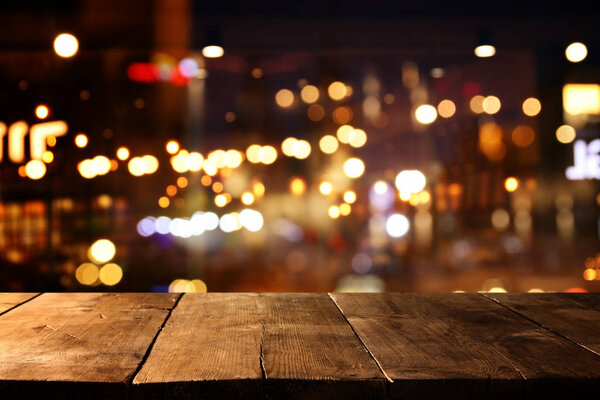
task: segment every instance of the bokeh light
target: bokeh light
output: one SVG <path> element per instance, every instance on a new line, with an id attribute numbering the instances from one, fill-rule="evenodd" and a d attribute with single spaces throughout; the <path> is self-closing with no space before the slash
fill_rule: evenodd
<path id="1" fill-rule="evenodd" d="M 116 155 L 119 160 L 120 160 L 124 161 L 128 159 L 130 154 L 129 149 L 125 147 L 121 147 L 117 150 Z"/>
<path id="2" fill-rule="evenodd" d="M 92 285 L 98 280 L 99 274 L 98 267 L 91 263 L 83 263 L 77 268 L 75 272 L 75 276 L 78 282 L 83 285 Z"/>
<path id="3" fill-rule="evenodd" d="M 86 147 L 88 143 L 88 139 L 87 135 L 83 134 L 84 133 L 80 133 L 76 135 L 74 139 L 74 142 L 77 147 L 82 148 Z"/>
<path id="4" fill-rule="evenodd" d="M 116 252 L 116 248 L 114 244 L 110 240 L 106 239 L 99 239 L 91 245 L 88 251 L 88 255 L 91 260 L 96 263 L 101 264 L 105 263 L 111 260 L 115 256 Z"/>
<path id="5" fill-rule="evenodd" d="M 437 118 L 437 112 L 436 108 L 428 104 L 424 104 L 416 108 L 415 113 L 415 117 L 418 122 L 422 124 L 430 124 L 434 122 Z"/>
<path id="6" fill-rule="evenodd" d="M 572 126 L 568 125 L 562 125 L 555 131 L 556 139 L 561 143 L 566 144 L 570 143 L 574 141 L 576 137 L 576 131 Z"/>
<path id="7" fill-rule="evenodd" d="M 485 97 L 482 103 L 482 107 L 484 112 L 488 114 L 495 114 L 499 112 L 501 108 L 501 103 L 499 98 L 495 96 L 491 95 L 486 97 Z"/>
<path id="8" fill-rule="evenodd" d="M 304 102 L 308 104 L 310 104 L 316 102 L 319 98 L 319 92 L 318 88 L 312 85 L 307 85 L 302 88 L 301 93 L 301 97 Z"/>
<path id="9" fill-rule="evenodd" d="M 456 110 L 456 106 L 453 101 L 446 99 L 447 100 L 443 100 L 438 104 L 437 109 L 437 111 L 440 117 L 446 118 L 450 118 L 451 117 L 455 114 Z"/>
<path id="10" fill-rule="evenodd" d="M 30 160 L 25 166 L 25 173 L 28 178 L 34 180 L 38 180 L 44 177 L 46 173 L 46 168 L 45 164 L 41 161 L 37 160 Z"/>
<path id="11" fill-rule="evenodd" d="M 48 117 L 50 112 L 48 107 L 45 105 L 41 104 L 36 107 L 35 112 L 36 117 L 40 119 L 45 119 Z"/>
<path id="12" fill-rule="evenodd" d="M 344 201 L 349 204 L 353 204 L 356 200 L 357 197 L 355 192 L 351 190 L 349 190 L 345 192 L 343 196 Z"/>
<path id="13" fill-rule="evenodd" d="M 396 213 L 388 217 L 386 224 L 386 231 L 388 235 L 394 238 L 399 238 L 405 235 L 409 231 L 410 227 L 410 223 L 408 219 L 404 215 Z"/>
<path id="14" fill-rule="evenodd" d="M 280 89 L 275 96 L 276 104 L 283 108 L 287 108 L 291 106 L 293 104 L 294 100 L 294 93 L 287 89 Z"/>
<path id="15" fill-rule="evenodd" d="M 344 173 L 349 177 L 354 179 L 358 178 L 364 174 L 365 168 L 363 161 L 358 158 L 351 158 L 346 160 L 343 166 Z"/>
<path id="16" fill-rule="evenodd" d="M 517 190 L 519 186 L 519 182 L 517 178 L 513 177 L 509 177 L 505 179 L 504 186 L 507 192 L 513 192 Z"/>
<path id="17" fill-rule="evenodd" d="M 525 100 L 522 105 L 522 109 L 525 115 L 532 117 L 537 115 L 540 113 L 541 109 L 542 108 L 541 103 L 538 99 L 531 97 Z"/>
<path id="18" fill-rule="evenodd" d="M 66 33 L 62 33 L 57 36 L 54 41 L 54 49 L 55 53 L 61 57 L 66 58 L 72 57 L 77 53 L 79 46 L 78 40 L 74 35 Z"/>
<path id="19" fill-rule="evenodd" d="M 586 45 L 580 42 L 574 42 L 569 45 L 565 50 L 565 55 L 568 61 L 575 63 L 583 61 L 587 57 L 588 51 Z"/>
<path id="20" fill-rule="evenodd" d="M 347 94 L 347 88 L 345 84 L 341 82 L 337 81 L 331 83 L 328 87 L 328 93 L 331 99 L 336 100 L 342 100 Z"/>
<path id="21" fill-rule="evenodd" d="M 175 154 L 180 150 L 180 146 L 178 142 L 174 140 L 171 140 L 167 142 L 165 146 L 166 151 L 170 154 Z"/>
<path id="22" fill-rule="evenodd" d="M 331 183 L 326 181 L 323 181 L 319 186 L 319 190 L 321 194 L 326 195 L 328 195 L 332 193 L 333 187 Z"/>
<path id="23" fill-rule="evenodd" d="M 319 146 L 322 152 L 326 154 L 331 154 L 337 151 L 339 147 L 339 143 L 336 137 L 335 137 L 331 135 L 326 135 L 321 138 L 319 142 Z"/>
<path id="24" fill-rule="evenodd" d="M 119 283 L 123 277 L 123 273 L 122 269 L 118 264 L 114 263 L 108 263 L 101 267 L 98 274 L 98 277 L 103 284 L 109 286 L 113 286 Z"/>
<path id="25" fill-rule="evenodd" d="M 496 53 L 496 49 L 493 45 L 485 44 L 484 45 L 480 45 L 478 46 L 474 49 L 474 53 L 477 57 L 482 58 L 488 58 L 494 56 Z"/>
<path id="26" fill-rule="evenodd" d="M 421 172 L 417 170 L 403 170 L 396 176 L 395 181 L 395 185 L 397 189 L 401 192 L 410 194 L 411 193 L 417 193 L 421 191 L 425 188 L 426 183 L 426 179 L 425 175 Z"/>

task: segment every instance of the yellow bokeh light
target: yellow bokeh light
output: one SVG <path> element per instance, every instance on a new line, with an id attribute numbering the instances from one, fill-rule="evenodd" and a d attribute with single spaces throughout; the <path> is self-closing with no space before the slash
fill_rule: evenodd
<path id="1" fill-rule="evenodd" d="M 179 151 L 180 147 L 179 143 L 178 142 L 174 140 L 171 140 L 167 142 L 165 146 L 166 151 L 170 154 L 175 154 Z"/>
<path id="2" fill-rule="evenodd" d="M 204 158 L 201 153 L 197 152 L 191 152 L 186 156 L 185 160 L 187 168 L 187 170 L 194 172 L 196 172 L 200 171 L 203 167 L 204 162 Z"/>
<path id="3" fill-rule="evenodd" d="M 71 34 L 66 33 L 62 33 L 55 38 L 54 43 L 54 49 L 57 55 L 64 58 L 68 58 L 73 56 L 77 53 L 79 45 L 76 37 Z"/>
<path id="4" fill-rule="evenodd" d="M 86 179 L 91 179 L 93 178 L 97 175 L 94 167 L 94 163 L 90 159 L 86 159 L 78 164 L 78 170 L 81 176 Z"/>
<path id="5" fill-rule="evenodd" d="M 269 165 L 275 162 L 277 158 L 277 151 L 273 146 L 267 145 L 268 146 L 263 146 L 260 150 L 260 159 L 263 164 L 268 165 Z"/>
<path id="6" fill-rule="evenodd" d="M 93 285 L 98 279 L 99 272 L 97 266 L 91 263 L 83 263 L 77 268 L 75 272 L 75 276 L 77 280 L 80 284 L 87 285 Z"/>
<path id="7" fill-rule="evenodd" d="M 105 285 L 109 286 L 113 286 L 117 284 L 121 281 L 123 274 L 122 270 L 120 266 L 114 263 L 109 263 L 102 266 L 100 270 L 98 276 L 101 282 Z"/>
<path id="8" fill-rule="evenodd" d="M 133 157 L 128 163 L 128 169 L 131 175 L 138 177 L 144 175 L 146 172 L 147 167 L 146 160 L 140 157 Z"/>
<path id="9" fill-rule="evenodd" d="M 386 193 L 389 188 L 389 185 L 384 181 L 380 180 L 376 182 L 375 182 L 373 186 L 373 188 L 374 192 L 381 195 Z"/>
<path id="10" fill-rule="evenodd" d="M 449 118 L 453 116 L 455 114 L 456 110 L 456 106 L 453 101 L 446 99 L 440 102 L 437 107 L 437 111 L 440 116 L 444 118 Z"/>
<path id="11" fill-rule="evenodd" d="M 171 163 L 173 170 L 179 173 L 183 173 L 187 171 L 188 171 L 187 160 L 187 155 L 181 152 L 171 157 Z"/>
<path id="12" fill-rule="evenodd" d="M 408 201 L 411 199 L 412 195 L 412 193 L 408 191 L 399 191 L 398 194 L 400 200 L 404 201 Z"/>
<path id="13" fill-rule="evenodd" d="M 231 149 L 233 150 L 228 150 L 225 154 L 225 165 L 229 168 L 235 168 L 239 167 L 242 163 L 244 158 L 243 154 L 240 151 Z"/>
<path id="14" fill-rule="evenodd" d="M 541 103 L 538 99 L 531 97 L 525 100 L 522 105 L 522 109 L 525 115 L 533 117 L 539 114 L 542 108 Z"/>
<path id="15" fill-rule="evenodd" d="M 145 155 L 141 158 L 145 161 L 146 166 L 144 174 L 151 174 L 155 173 L 158 169 L 159 165 L 157 158 L 151 155 Z"/>
<path id="16" fill-rule="evenodd" d="M 299 140 L 293 137 L 288 137 L 283 141 L 281 146 L 283 154 L 289 157 L 293 157 L 294 156 L 294 152 L 295 144 Z"/>
<path id="17" fill-rule="evenodd" d="M 291 106 L 293 104 L 294 100 L 294 96 L 293 92 L 287 89 L 280 89 L 275 96 L 276 104 L 283 108 L 287 108 Z"/>
<path id="18" fill-rule="evenodd" d="M 262 148 L 261 146 L 257 144 L 252 144 L 254 145 L 249 146 L 246 151 L 246 158 L 252 163 L 260 163 L 261 161 L 261 152 Z"/>
<path id="19" fill-rule="evenodd" d="M 207 175 L 203 175 L 201 179 L 201 184 L 204 186 L 210 186 L 212 184 L 212 180 L 211 176 Z"/>
<path id="20" fill-rule="evenodd" d="M 365 145 L 367 141 L 367 136 L 365 131 L 361 129 L 355 129 L 350 133 L 349 142 L 350 146 L 357 148 L 359 148 Z"/>
<path id="21" fill-rule="evenodd" d="M 255 199 L 254 195 L 250 192 L 244 192 L 241 197 L 241 202 L 246 205 L 250 205 L 254 203 Z"/>
<path id="22" fill-rule="evenodd" d="M 219 58 L 223 56 L 224 54 L 224 48 L 218 45 L 209 45 L 202 48 L 202 55 L 206 58 Z"/>
<path id="23" fill-rule="evenodd" d="M 161 196 L 158 201 L 158 203 L 161 208 L 165 208 L 169 207 L 170 203 L 169 197 Z"/>
<path id="24" fill-rule="evenodd" d="M 331 154 L 338 150 L 339 146 L 339 142 L 338 142 L 337 138 L 331 135 L 326 135 L 321 138 L 319 142 L 319 146 L 322 152 L 326 154 Z"/>
<path id="25" fill-rule="evenodd" d="M 436 108 L 431 105 L 427 104 L 423 104 L 416 108 L 415 113 L 415 118 L 419 123 L 424 124 L 430 124 L 434 122 L 437 118 L 437 112 Z"/>
<path id="26" fill-rule="evenodd" d="M 312 149 L 309 143 L 305 140 L 298 140 L 294 143 L 293 150 L 293 156 L 297 158 L 298 159 L 306 159 L 310 154 L 312 150 Z"/>
<path id="27" fill-rule="evenodd" d="M 365 168 L 363 161 L 357 158 L 350 158 L 344 163 L 343 168 L 344 172 L 348 177 L 353 178 L 358 178 L 364 174 Z"/>
<path id="28" fill-rule="evenodd" d="M 509 177 L 505 179 L 504 185 L 505 189 L 509 192 L 513 192 L 517 190 L 519 186 L 519 181 L 514 177 Z"/>
<path id="29" fill-rule="evenodd" d="M 491 95 L 486 97 L 485 97 L 482 103 L 483 111 L 486 113 L 491 115 L 499 112 L 501 108 L 501 103 L 499 98 L 495 96 Z"/>
<path id="30" fill-rule="evenodd" d="M 572 115 L 587 114 L 596 115 L 600 114 L 600 85 L 596 84 L 567 84 L 563 86 L 563 108 L 567 113 Z"/>
<path id="31" fill-rule="evenodd" d="M 355 192 L 351 190 L 344 192 L 343 197 L 344 201 L 349 204 L 353 204 L 356 200 L 357 197 Z"/>
<path id="32" fill-rule="evenodd" d="M 328 88 L 328 93 L 331 99 L 336 100 L 342 100 L 347 94 L 347 86 L 343 83 L 338 81 L 334 81 L 336 82 L 331 83 Z"/>
<path id="33" fill-rule="evenodd" d="M 221 193 L 224 189 L 224 187 L 222 183 L 220 182 L 214 182 L 212 186 L 212 188 L 213 192 L 217 193 Z"/>
<path id="34" fill-rule="evenodd" d="M 46 173 L 46 168 L 45 164 L 41 161 L 37 160 L 30 160 L 25 166 L 25 173 L 28 178 L 34 180 L 38 180 L 44 177 Z"/>
<path id="35" fill-rule="evenodd" d="M 317 101 L 319 97 L 319 92 L 318 88 L 312 85 L 307 85 L 302 88 L 300 96 L 305 103 L 309 104 L 313 103 Z"/>
<path id="36" fill-rule="evenodd" d="M 88 256 L 90 260 L 99 264 L 105 263 L 111 260 L 115 256 L 116 252 L 116 248 L 114 244 L 110 240 L 106 239 L 99 239 L 91 245 L 88 251 Z"/>
<path id="37" fill-rule="evenodd" d="M 172 197 L 176 195 L 178 190 L 176 186 L 174 185 L 168 185 L 165 191 L 167 195 Z"/>
<path id="38" fill-rule="evenodd" d="M 328 214 L 330 218 L 335 219 L 339 218 L 340 214 L 341 214 L 340 211 L 339 207 L 335 205 L 331 205 L 328 210 Z"/>
<path id="39" fill-rule="evenodd" d="M 566 144 L 570 143 L 574 141 L 576 137 L 576 131 L 572 126 L 568 125 L 561 125 L 556 131 L 556 137 L 558 141 L 564 144 Z"/>
<path id="40" fill-rule="evenodd" d="M 52 136 L 48 136 L 46 139 L 46 143 L 48 147 L 53 147 L 55 146 L 57 142 L 56 137 Z"/>
<path id="41" fill-rule="evenodd" d="M 179 188 L 184 188 L 188 186 L 188 179 L 182 176 L 180 177 L 178 177 L 176 183 Z"/>
<path id="42" fill-rule="evenodd" d="M 42 156 L 42 161 L 47 164 L 51 163 L 54 159 L 54 155 L 51 151 L 45 150 Z"/>
<path id="43" fill-rule="evenodd" d="M 304 194 L 306 190 L 306 185 L 305 181 L 301 178 L 296 178 L 292 179 L 290 183 L 290 190 L 292 194 L 296 196 L 300 196 Z"/>
<path id="44" fill-rule="evenodd" d="M 216 166 L 210 162 L 206 161 L 208 162 L 204 162 L 203 167 L 202 167 L 206 174 L 210 176 L 215 176 L 218 172 L 218 170 Z"/>
<path id="45" fill-rule="evenodd" d="M 588 52 L 587 48 L 584 43 L 578 42 L 574 42 L 569 45 L 565 50 L 565 55 L 568 61 L 575 63 L 583 61 L 587 56 Z"/>
<path id="46" fill-rule="evenodd" d="M 36 107 L 35 112 L 36 117 L 40 119 L 46 119 L 49 115 L 49 108 L 45 105 L 41 104 Z"/>
<path id="47" fill-rule="evenodd" d="M 121 147 L 117 150 L 116 155 L 118 159 L 123 161 L 128 159 L 130 154 L 129 149 L 125 147 Z"/>
<path id="48" fill-rule="evenodd" d="M 324 195 L 328 195 L 332 193 L 333 187 L 331 183 L 326 181 L 323 181 L 319 186 L 319 191 Z"/>
<path id="49" fill-rule="evenodd" d="M 220 194 L 216 196 L 215 195 L 214 202 L 217 207 L 224 207 L 227 205 L 228 201 L 227 196 L 224 194 Z"/>
<path id="50" fill-rule="evenodd" d="M 259 181 L 253 183 L 252 189 L 256 197 L 259 198 L 263 197 L 265 193 L 265 189 L 266 189 L 263 183 Z"/>
<path id="51" fill-rule="evenodd" d="M 351 212 L 351 206 L 348 204 L 344 203 L 339 206 L 340 215 L 341 214 L 342 216 L 346 216 L 350 214 Z"/>
<path id="52" fill-rule="evenodd" d="M 105 156 L 99 155 L 95 157 L 92 160 L 94 166 L 94 170 L 97 175 L 104 175 L 108 173 L 110 171 L 111 167 L 111 163 L 109 159 Z"/>
<path id="53" fill-rule="evenodd" d="M 338 141 L 342 143 L 349 144 L 351 139 L 352 132 L 354 131 L 354 127 L 350 125 L 343 125 L 338 128 L 336 133 Z"/>
<path id="54" fill-rule="evenodd" d="M 75 136 L 74 142 L 77 147 L 82 148 L 86 147 L 88 143 L 88 139 L 87 135 L 83 134 L 84 133 L 80 133 Z"/>
<path id="55" fill-rule="evenodd" d="M 530 127 L 526 125 L 520 125 L 515 128 L 512 133 L 512 140 L 514 144 L 518 147 L 526 147 L 532 144 L 535 138 L 535 131 Z"/>
<path id="56" fill-rule="evenodd" d="M 478 57 L 481 58 L 486 58 L 494 56 L 496 53 L 496 49 L 493 45 L 487 44 L 477 46 L 474 50 L 474 54 Z"/>
<path id="57" fill-rule="evenodd" d="M 586 268 L 583 273 L 583 277 L 585 280 L 590 281 L 595 280 L 597 276 L 597 271 L 594 269 L 590 268 Z"/>
<path id="58" fill-rule="evenodd" d="M 472 98 L 471 99 L 469 104 L 472 111 L 477 114 L 480 114 L 484 112 L 483 103 L 485 99 L 486 98 L 480 95 L 477 95 Z"/>

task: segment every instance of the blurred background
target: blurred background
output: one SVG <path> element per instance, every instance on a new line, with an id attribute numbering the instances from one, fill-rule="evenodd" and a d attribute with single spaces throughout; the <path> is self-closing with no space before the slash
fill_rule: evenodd
<path id="1" fill-rule="evenodd" d="M 419 292 L 486 291 L 597 291 L 600 287 L 600 138 L 600 40 L 597 5 L 580 8 L 571 2 L 527 2 L 475 8 L 470 2 L 305 1 L 294 4 L 279 1 L 91 0 L 50 2 L 7 1 L 0 9 L 0 291 L 415 291 Z"/>

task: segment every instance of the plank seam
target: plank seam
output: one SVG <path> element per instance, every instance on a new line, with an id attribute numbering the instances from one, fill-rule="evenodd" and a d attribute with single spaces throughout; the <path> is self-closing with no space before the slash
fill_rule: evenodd
<path id="1" fill-rule="evenodd" d="M 42 295 L 44 293 L 38 293 L 38 294 L 22 302 L 17 304 L 10 308 L 2 312 L 0 312 L 0 316 L 1 316 L 23 305 L 24 304 L 29 302 Z"/>
<path id="2" fill-rule="evenodd" d="M 478 293 L 483 297 L 499 305 L 516 314 L 529 321 L 537 326 L 542 328 L 553 334 L 566 340 L 596 355 L 596 356 L 600 356 L 600 353 L 597 352 L 580 343 L 579 343 L 560 333 L 532 319 L 510 307 L 504 304 L 498 300 L 492 297 L 487 296 L 483 293 Z"/>
<path id="3" fill-rule="evenodd" d="M 386 373 L 377 359 L 368 348 L 356 331 L 335 300 L 330 293 L 327 293 L 328 296 L 334 304 L 350 328 L 365 350 L 373 360 L 387 380 L 388 382 L 392 383 L 394 382 Z"/>
<path id="4" fill-rule="evenodd" d="M 172 306 L 169 310 L 166 316 L 161 325 L 157 331 L 153 339 L 149 345 L 144 355 L 140 361 L 136 369 L 133 373 L 130 378 L 127 382 L 127 386 L 131 389 L 133 382 L 135 378 L 138 374 L 149 357 L 152 350 L 159 336 L 173 312 L 179 303 L 183 296 L 182 292 L 177 298 Z M 131 390 L 129 390 L 129 398 L 132 398 Z"/>

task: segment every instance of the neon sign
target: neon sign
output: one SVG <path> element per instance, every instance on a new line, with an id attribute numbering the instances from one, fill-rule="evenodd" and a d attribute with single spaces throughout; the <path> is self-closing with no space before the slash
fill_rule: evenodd
<path id="1" fill-rule="evenodd" d="M 6 124 L 0 121 L 0 163 L 3 159 L 4 151 L 3 147 L 4 137 L 8 131 L 8 155 L 10 160 L 15 163 L 22 163 L 25 159 L 25 138 L 29 129 L 30 143 L 30 154 L 32 159 L 41 160 L 44 152 L 46 151 L 46 142 L 48 137 L 52 136 L 57 137 L 65 135 L 68 130 L 67 124 L 63 121 L 52 121 L 35 124 L 30 127 L 23 121 L 19 121 L 10 125 L 7 130 Z"/>
<path id="2" fill-rule="evenodd" d="M 582 140 L 578 140 L 574 142 L 574 165 L 567 168 L 566 171 L 566 176 L 569 180 L 600 179 L 600 139 L 596 139 L 587 144 Z"/>

